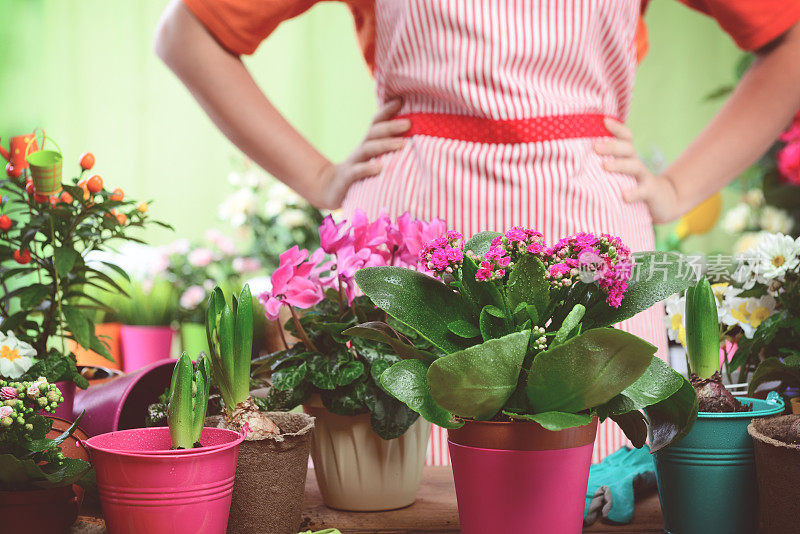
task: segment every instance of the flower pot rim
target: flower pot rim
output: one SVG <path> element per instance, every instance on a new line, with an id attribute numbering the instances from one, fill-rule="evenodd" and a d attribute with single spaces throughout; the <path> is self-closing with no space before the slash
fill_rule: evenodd
<path id="1" fill-rule="evenodd" d="M 228 433 L 236 438 L 231 441 L 221 444 L 190 449 L 178 449 L 126 450 L 100 446 L 91 443 L 93 439 L 111 434 L 124 435 L 131 435 L 143 432 L 162 431 L 167 427 L 149 427 L 114 431 L 94 436 L 86 440 L 82 440 L 80 444 L 92 452 L 96 451 L 118 456 L 164 459 L 193 458 L 214 453 L 237 446 L 245 439 L 245 434 L 222 428 L 204 427 L 206 429 Z"/>
<path id="2" fill-rule="evenodd" d="M 457 445 L 481 449 L 529 451 L 554 450 L 572 448 L 587 445 L 594 442 L 599 419 L 593 415 L 591 422 L 587 425 L 555 431 L 548 430 L 534 421 L 487 421 L 463 420 L 465 424 L 461 428 L 448 430 L 448 440 Z"/>
<path id="3" fill-rule="evenodd" d="M 778 393 L 773 391 L 769 393 L 766 400 L 747 397 L 736 397 L 744 404 L 759 407 L 753 411 L 741 412 L 698 412 L 698 419 L 749 419 L 763 417 L 780 414 L 785 410 L 785 402 Z"/>
<path id="4" fill-rule="evenodd" d="M 790 450 L 794 452 L 800 452 L 800 444 L 790 444 L 763 433 L 758 427 L 767 420 L 772 421 L 780 420 L 790 421 L 788 420 L 796 421 L 800 418 L 800 414 L 788 414 L 767 419 L 755 420 L 748 425 L 747 429 L 750 436 L 756 441 L 773 446 L 774 447 Z"/>

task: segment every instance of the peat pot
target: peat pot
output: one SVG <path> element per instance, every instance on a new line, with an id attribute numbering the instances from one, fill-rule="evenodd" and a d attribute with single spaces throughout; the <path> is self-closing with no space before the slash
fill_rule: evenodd
<path id="1" fill-rule="evenodd" d="M 777 393 L 771 392 L 766 400 L 743 397 L 738 398 L 745 405 L 751 405 L 754 410 L 747 412 L 725 413 L 700 412 L 690 432 L 681 440 L 654 454 L 659 494 L 666 532 L 670 534 L 706 534 L 714 532 L 729 534 L 752 534 L 757 532 L 758 502 L 752 440 L 747 431 L 751 420 L 781 413 L 784 409 L 784 402 Z"/>
<path id="2" fill-rule="evenodd" d="M 311 454 L 317 479 L 324 502 L 328 507 L 349 511 L 382 511 L 402 508 L 414 503 L 424 467 L 431 425 L 420 417 L 400 438 L 385 440 L 375 434 L 370 424 L 370 415 L 342 416 L 328 411 L 317 398 L 312 398 L 312 402 L 304 406 L 304 411 L 315 418 L 315 429 L 313 435 Z"/>
<path id="3" fill-rule="evenodd" d="M 448 431 L 448 442 L 457 497 L 461 534 L 514 533 L 563 534 L 581 534 L 585 501 L 592 452 L 597 429 L 597 418 L 593 419 L 589 425 L 557 431 L 546 430 L 537 423 L 526 421 L 500 422 L 468 421 L 459 429 Z"/>

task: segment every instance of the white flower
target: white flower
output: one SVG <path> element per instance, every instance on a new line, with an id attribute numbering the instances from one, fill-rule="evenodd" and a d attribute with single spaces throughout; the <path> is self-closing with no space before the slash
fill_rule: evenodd
<path id="1" fill-rule="evenodd" d="M 737 234 L 741 233 L 755 225 L 755 215 L 751 207 L 741 202 L 729 210 L 725 215 L 721 223 L 724 230 L 731 234 Z"/>
<path id="2" fill-rule="evenodd" d="M 763 190 L 759 188 L 755 188 L 747 191 L 743 196 L 743 201 L 748 205 L 754 208 L 758 208 L 764 205 L 765 200 Z"/>
<path id="3" fill-rule="evenodd" d="M 740 256 L 745 254 L 756 246 L 759 236 L 759 232 L 746 232 L 737 240 L 733 248 L 734 255 Z"/>
<path id="4" fill-rule="evenodd" d="M 223 200 L 219 207 L 218 215 L 221 219 L 229 221 L 234 226 L 242 226 L 246 221 L 248 216 L 256 212 L 257 197 L 251 189 L 243 188 L 236 191 Z"/>
<path id="5" fill-rule="evenodd" d="M 29 386 L 26 391 L 27 396 L 34 399 L 39 397 L 40 395 L 40 390 L 38 386 L 34 384 L 30 386 Z"/>
<path id="6" fill-rule="evenodd" d="M 37 352 L 31 345 L 16 338 L 14 332 L 10 331 L 4 334 L 0 331 L 0 376 L 13 379 L 18 378 L 30 369 L 34 362 Z"/>
<path id="7" fill-rule="evenodd" d="M 192 285 L 184 291 L 179 300 L 180 306 L 188 310 L 192 310 L 198 307 L 206 298 L 206 291 L 202 286 L 196 285 Z"/>
<path id="8" fill-rule="evenodd" d="M 289 228 L 295 228 L 303 225 L 307 222 L 307 218 L 304 212 L 298 209 L 289 209 L 281 212 L 277 219 L 280 224 Z"/>
<path id="9" fill-rule="evenodd" d="M 191 247 L 191 244 L 189 240 L 184 238 L 180 238 L 175 240 L 166 247 L 167 254 L 173 254 L 184 255 L 188 253 Z"/>
<path id="10" fill-rule="evenodd" d="M 794 222 L 792 218 L 786 211 L 770 206 L 765 206 L 762 210 L 759 219 L 759 225 L 764 231 L 772 233 L 781 233 L 785 234 L 790 232 L 794 226 Z"/>
<path id="11" fill-rule="evenodd" d="M 734 299 L 736 297 L 742 292 L 742 289 L 737 288 L 727 283 L 718 283 L 711 286 L 717 305 L 718 320 L 729 326 L 736 323 L 725 323 L 725 319 L 728 315 Z"/>
<path id="12" fill-rule="evenodd" d="M 668 330 L 669 339 L 677 342 L 684 346 L 686 345 L 685 312 L 685 297 L 676 295 L 672 295 L 665 301 L 666 315 L 663 322 Z"/>
<path id="13" fill-rule="evenodd" d="M 758 263 L 756 270 L 760 282 L 767 284 L 774 279 L 782 279 L 786 272 L 795 268 L 800 264 L 800 245 L 790 236 L 779 234 L 765 234 L 761 235 L 754 251 L 758 258 Z"/>
<path id="14" fill-rule="evenodd" d="M 751 338 L 760 324 L 775 312 L 776 305 L 776 301 L 771 295 L 766 295 L 759 298 L 745 298 L 735 297 L 731 299 L 730 306 L 723 321 L 729 325 L 737 325 L 741 327 L 746 337 Z"/>

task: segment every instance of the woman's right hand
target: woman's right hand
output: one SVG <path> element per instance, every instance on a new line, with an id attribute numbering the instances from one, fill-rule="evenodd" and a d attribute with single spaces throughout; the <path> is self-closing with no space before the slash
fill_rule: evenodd
<path id="1" fill-rule="evenodd" d="M 310 199 L 315 206 L 322 209 L 336 209 L 340 207 L 350 187 L 354 182 L 379 174 L 382 169 L 381 163 L 372 160 L 384 154 L 399 150 L 405 143 L 405 138 L 400 136 L 410 129 L 412 123 L 407 119 L 392 119 L 402 107 L 402 101 L 397 98 L 386 103 L 375 116 L 364 140 L 345 161 L 339 164 L 330 164 L 321 171 L 319 178 L 319 197 Z"/>

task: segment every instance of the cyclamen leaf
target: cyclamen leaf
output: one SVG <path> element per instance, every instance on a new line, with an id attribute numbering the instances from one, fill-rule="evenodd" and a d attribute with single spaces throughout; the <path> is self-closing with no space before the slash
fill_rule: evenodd
<path id="1" fill-rule="evenodd" d="M 272 388 L 279 390 L 289 390 L 298 386 L 306 376 L 307 372 L 307 364 L 304 362 L 299 365 L 280 369 L 274 372 L 272 376 Z"/>
<path id="2" fill-rule="evenodd" d="M 357 361 L 350 361 L 338 370 L 336 377 L 336 386 L 345 386 L 351 383 L 363 375 L 364 371 L 364 363 Z"/>

